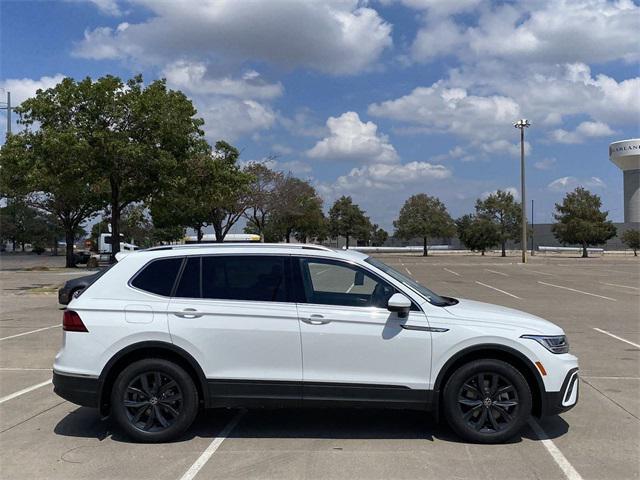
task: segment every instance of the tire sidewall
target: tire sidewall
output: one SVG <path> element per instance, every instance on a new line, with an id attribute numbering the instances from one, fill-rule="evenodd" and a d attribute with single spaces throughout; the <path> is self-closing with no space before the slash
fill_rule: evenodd
<path id="1" fill-rule="evenodd" d="M 113 418 L 126 435 L 137 441 L 153 443 L 170 441 L 184 433 L 192 424 L 197 414 L 198 408 L 198 392 L 190 375 L 181 367 L 169 361 L 160 359 L 143 359 L 135 362 L 125 368 L 117 377 L 111 393 L 111 410 Z M 164 373 L 176 381 L 182 392 L 183 400 L 183 407 L 176 422 L 168 428 L 159 432 L 145 432 L 132 425 L 122 402 L 125 390 L 130 382 L 138 375 L 151 371 L 156 371 Z"/>
<path id="2" fill-rule="evenodd" d="M 453 430 L 463 439 L 478 443 L 500 443 L 510 439 L 520 432 L 530 416 L 532 408 L 532 395 L 528 382 L 520 372 L 510 364 L 500 360 L 487 359 L 473 361 L 458 368 L 451 376 L 447 382 L 443 394 L 444 411 L 447 421 Z M 467 379 L 480 372 L 493 372 L 502 376 L 512 383 L 517 392 L 519 400 L 519 408 L 514 422 L 505 430 L 495 433 L 480 433 L 468 427 L 462 418 L 463 415 L 458 406 L 458 393 Z"/>

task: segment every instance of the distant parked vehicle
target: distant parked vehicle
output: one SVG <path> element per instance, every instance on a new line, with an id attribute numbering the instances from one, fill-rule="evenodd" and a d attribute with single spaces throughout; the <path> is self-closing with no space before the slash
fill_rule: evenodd
<path id="1" fill-rule="evenodd" d="M 66 305 L 74 298 L 78 298 L 84 290 L 99 278 L 110 268 L 106 267 L 92 274 L 69 280 L 58 290 L 58 294 L 59 304 Z"/>

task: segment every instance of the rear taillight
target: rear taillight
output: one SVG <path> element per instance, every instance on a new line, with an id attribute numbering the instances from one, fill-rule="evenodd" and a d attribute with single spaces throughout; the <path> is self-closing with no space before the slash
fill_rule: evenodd
<path id="1" fill-rule="evenodd" d="M 89 332 L 76 311 L 70 310 L 65 310 L 63 314 L 63 331 L 84 332 Z"/>

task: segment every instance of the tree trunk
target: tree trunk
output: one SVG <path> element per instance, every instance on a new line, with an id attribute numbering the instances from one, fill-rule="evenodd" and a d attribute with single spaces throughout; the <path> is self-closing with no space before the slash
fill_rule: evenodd
<path id="1" fill-rule="evenodd" d="M 196 226 L 196 233 L 197 243 L 201 243 L 203 236 L 202 227 L 200 224 L 197 228 Z"/>
<path id="2" fill-rule="evenodd" d="M 261 243 L 265 243 L 265 238 L 264 233 L 261 229 L 259 233 L 260 237 L 260 241 Z"/>
<path id="3" fill-rule="evenodd" d="M 111 217 L 110 221 L 111 225 L 111 248 L 110 263 L 116 263 L 116 255 L 120 250 L 120 231 L 119 226 L 120 216 L 119 201 L 120 203 L 119 186 L 115 179 L 111 178 L 110 180 L 111 192 Z"/>
<path id="4" fill-rule="evenodd" d="M 287 228 L 285 235 L 285 237 L 286 243 L 290 243 L 291 240 L 290 239 L 292 231 L 292 229 L 291 228 Z"/>
<path id="5" fill-rule="evenodd" d="M 428 256 L 428 250 L 427 241 L 427 237 L 423 237 L 423 256 Z"/>
<path id="6" fill-rule="evenodd" d="M 485 256 L 485 250 L 483 250 L 485 249 L 481 250 L 481 256 Z"/>
<path id="7" fill-rule="evenodd" d="M 501 243 L 501 255 L 502 257 L 506 257 L 506 241 L 503 240 Z"/>
<path id="8" fill-rule="evenodd" d="M 349 249 L 350 237 L 349 235 L 346 235 L 346 249 Z"/>
<path id="9" fill-rule="evenodd" d="M 65 263 L 66 268 L 74 268 L 76 267 L 74 251 L 74 228 L 65 228 L 66 252 L 66 265 Z"/>
<path id="10" fill-rule="evenodd" d="M 634 255 L 634 256 L 638 256 L 637 251 L 637 249 L 633 249 Z"/>
<path id="11" fill-rule="evenodd" d="M 222 225 L 217 223 L 218 222 L 214 222 L 213 225 L 215 236 L 215 243 L 223 243 L 224 241 L 224 236 L 223 229 Z"/>
<path id="12" fill-rule="evenodd" d="M 582 258 L 588 258 L 587 244 L 583 244 L 583 247 Z"/>
<path id="13" fill-rule="evenodd" d="M 24 254 L 25 250 L 25 242 L 21 242 L 21 250 Z"/>

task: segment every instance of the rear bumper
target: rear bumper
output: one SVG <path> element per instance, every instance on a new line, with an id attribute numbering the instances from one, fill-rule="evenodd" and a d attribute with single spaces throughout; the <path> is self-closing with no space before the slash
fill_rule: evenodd
<path id="1" fill-rule="evenodd" d="M 556 415 L 567 411 L 574 407 L 577 403 L 579 398 L 579 381 L 578 368 L 572 368 L 567 374 L 564 380 L 560 391 L 556 392 L 546 392 L 545 397 L 545 408 L 544 415 L 547 416 Z"/>
<path id="2" fill-rule="evenodd" d="M 72 403 L 82 406 L 97 408 L 99 403 L 98 399 L 99 395 L 99 380 L 96 378 L 67 375 L 54 371 L 53 378 L 54 392 L 64 399 Z"/>

